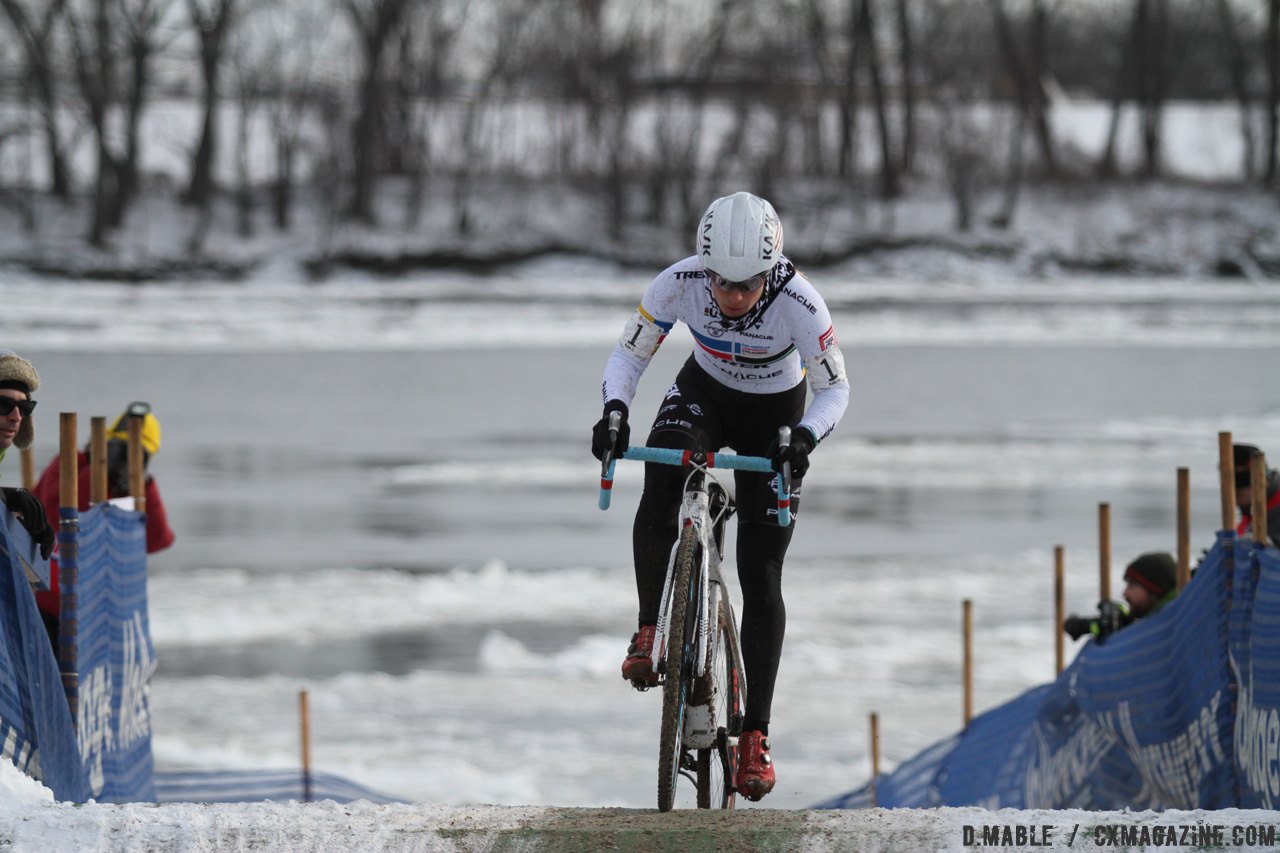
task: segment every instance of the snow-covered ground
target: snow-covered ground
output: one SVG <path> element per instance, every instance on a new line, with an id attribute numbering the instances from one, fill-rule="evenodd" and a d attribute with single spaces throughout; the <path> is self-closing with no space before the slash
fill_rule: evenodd
<path id="1" fill-rule="evenodd" d="M 566 809 L 527 807 L 338 804 L 333 802 L 214 805 L 74 805 L 54 803 L 49 791 L 0 761 L 0 848 L 15 853 L 65 853 L 69 851 L 244 851 L 436 851 L 543 850 L 564 853 L 609 849 L 646 850 L 757 850 L 963 851 L 981 845 L 1007 850 L 1162 849 L 1266 849 L 1276 846 L 1278 813 L 1261 810 L 1106 812 L 958 808 L 833 811 L 656 812 L 619 809 Z"/>

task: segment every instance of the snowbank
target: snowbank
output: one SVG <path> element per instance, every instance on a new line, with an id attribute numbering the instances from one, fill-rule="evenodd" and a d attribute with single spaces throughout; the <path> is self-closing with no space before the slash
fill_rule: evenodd
<path id="1" fill-rule="evenodd" d="M 1275 811 L 1249 810 L 1142 812 L 1098 812 L 962 808 L 823 811 L 742 807 L 733 812 L 675 811 L 664 815 L 650 810 L 475 806 L 340 804 L 332 802 L 310 803 L 73 805 L 53 802 L 51 791 L 0 760 L 0 847 L 19 853 L 30 851 L 164 850 L 173 851 L 271 850 L 275 852 L 327 850 L 465 851 L 508 849 L 537 851 L 739 849 L 900 851 L 904 850 L 961 851 L 978 845 L 1006 849 L 1065 850 L 1086 847 L 1122 847 L 1133 850 L 1227 846 L 1243 849 L 1274 846 L 1280 817 Z"/>

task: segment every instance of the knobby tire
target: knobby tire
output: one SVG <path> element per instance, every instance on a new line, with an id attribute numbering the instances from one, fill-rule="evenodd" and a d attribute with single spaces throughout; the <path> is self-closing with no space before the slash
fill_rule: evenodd
<path id="1" fill-rule="evenodd" d="M 700 544 L 696 529 L 691 525 L 682 529 L 673 572 L 672 598 L 669 614 L 660 741 L 658 792 L 658 807 L 661 812 L 670 811 L 674 804 L 675 793 L 679 777 L 686 702 L 690 685 L 685 672 L 685 652 L 689 606 L 696 595 L 690 581 L 696 561 L 700 559 Z"/>
<path id="2" fill-rule="evenodd" d="M 699 686 L 694 695 L 705 695 L 709 687 L 714 704 L 713 719 L 718 732 L 715 746 L 697 750 L 697 803 L 699 808 L 731 809 L 734 805 L 735 794 L 733 782 L 736 771 L 736 747 L 733 740 L 740 735 L 743 709 L 743 675 L 738 668 L 740 657 L 737 632 L 728 603 L 722 599 L 717 602 L 714 638 L 704 679 L 711 683 Z"/>

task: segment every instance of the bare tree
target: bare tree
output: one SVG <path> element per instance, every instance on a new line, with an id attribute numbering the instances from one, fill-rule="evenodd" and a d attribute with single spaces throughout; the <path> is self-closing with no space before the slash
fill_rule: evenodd
<path id="1" fill-rule="evenodd" d="M 1252 99 L 1248 85 L 1249 69 L 1248 52 L 1243 43 L 1231 5 L 1229 0 L 1218 0 L 1217 5 L 1219 20 L 1225 42 L 1232 92 L 1239 107 L 1242 144 L 1242 174 L 1246 180 L 1254 179 L 1257 160 L 1257 143 L 1254 132 Z"/>
<path id="2" fill-rule="evenodd" d="M 1268 134 L 1264 178 L 1267 184 L 1274 186 L 1280 177 L 1280 113 L 1280 0 L 1270 0 L 1268 7 L 1268 20 L 1265 52 L 1268 83 L 1266 109 Z"/>
<path id="3" fill-rule="evenodd" d="M 573 53 L 571 90 L 579 93 L 585 104 L 586 134 L 593 150 L 592 161 L 598 163 L 604 175 L 604 201 L 610 235 L 616 240 L 622 237 L 626 218 L 629 165 L 632 158 L 631 126 L 638 93 L 637 62 L 642 50 L 643 29 L 635 19 L 639 9 L 634 5 L 625 6 L 624 22 L 614 27 L 606 26 L 606 0 L 582 0 L 577 5 L 577 26 L 570 26 L 570 32 L 578 33 Z"/>
<path id="4" fill-rule="evenodd" d="M 165 48 L 159 39 L 160 28 L 172 0 L 120 0 L 119 5 L 123 45 L 130 71 L 125 107 L 125 134 L 123 155 L 119 163 L 118 185 L 110 215 L 110 226 L 117 227 L 123 224 L 126 212 L 137 194 L 141 156 L 141 122 L 153 83 L 151 66 L 157 53 Z"/>
<path id="5" fill-rule="evenodd" d="M 1003 66 L 1013 84 L 1021 120 L 1016 123 L 1016 138 L 1013 145 L 1020 150 L 1022 135 L 1028 123 L 1033 129 L 1039 146 L 1044 172 L 1051 176 L 1057 173 L 1055 147 L 1049 119 L 1050 104 L 1044 85 L 1048 17 L 1042 0 L 1032 0 L 1029 13 L 1030 33 L 1025 53 L 1019 46 L 1013 24 L 1002 0 L 988 0 L 994 20 Z"/>
<path id="6" fill-rule="evenodd" d="M 115 22 L 110 12 L 111 0 L 87 0 L 83 7 L 69 3 L 66 12 L 66 22 L 74 56 L 76 76 L 94 139 L 95 169 L 93 201 L 88 242 L 95 247 L 105 247 L 115 212 L 115 201 L 119 186 L 120 158 L 112 149 L 110 139 L 109 112 L 117 97 L 117 61 L 114 39 Z"/>
<path id="7" fill-rule="evenodd" d="M 1187 23 L 1204 10 L 1198 2 L 1178 7 L 1184 26 L 1176 32 L 1172 26 L 1171 0 L 1134 0 L 1132 17 L 1113 91 L 1111 120 L 1103 153 L 1098 165 L 1098 173 L 1105 176 L 1116 173 L 1115 151 L 1121 112 L 1126 100 L 1133 99 L 1139 113 L 1142 159 L 1141 172 L 1147 178 L 1155 177 L 1162 173 L 1164 108 L 1174 82 L 1175 57 L 1191 47 L 1184 41 L 1196 37 L 1199 28 Z"/>
<path id="8" fill-rule="evenodd" d="M 53 36 L 62 16 L 66 0 L 50 0 L 39 14 L 19 0 L 0 0 L 0 8 L 4 11 L 15 31 L 23 50 L 25 61 L 25 76 L 29 84 L 25 89 L 33 98 L 40 117 L 50 178 L 50 192 L 63 201 L 69 200 L 71 192 L 70 179 L 57 118 L 59 104 L 57 78 L 53 50 Z"/>
<path id="9" fill-rule="evenodd" d="M 458 169 L 454 184 L 454 204 L 455 228 L 460 235 L 470 235 L 473 224 L 470 192 L 478 169 L 477 138 L 483 113 L 494 99 L 509 87 L 514 78 L 521 73 L 520 60 L 526 49 L 523 42 L 535 28 L 526 29 L 532 15 L 539 5 L 538 0 L 512 0 L 510 10 L 500 8 L 493 23 L 493 51 L 487 59 L 487 64 L 466 107 L 459 135 L 459 150 L 467 152 Z"/>
<path id="10" fill-rule="evenodd" d="M 880 197 L 886 199 L 892 199 L 900 194 L 898 171 L 898 161 L 894 154 L 879 52 L 876 39 L 876 27 L 872 0 L 855 0 L 857 7 L 853 29 L 854 41 L 853 50 L 864 57 L 872 90 L 873 103 L 875 109 L 880 149 Z"/>
<path id="11" fill-rule="evenodd" d="M 250 149 L 251 127 L 255 114 L 273 94 L 268 87 L 272 84 L 272 71 L 278 60 L 270 54 L 265 56 L 255 53 L 246 40 L 233 40 L 230 45 L 233 91 L 237 108 L 236 141 L 234 155 L 235 189 L 234 194 L 238 237 L 251 238 L 254 232 L 254 189 L 250 166 Z"/>
<path id="12" fill-rule="evenodd" d="M 452 54 L 450 50 L 466 20 L 470 6 L 465 3 L 434 2 L 418 6 L 402 28 L 398 58 L 397 86 L 401 151 L 400 167 L 408 179 L 404 216 L 405 225 L 412 227 L 419 224 L 426 198 L 426 187 L 432 159 L 431 128 L 436 116 L 430 105 L 441 102 L 446 94 L 446 73 Z"/>
<path id="13" fill-rule="evenodd" d="M 900 137 L 900 160 L 899 167 L 903 173 L 910 173 L 914 167 L 916 140 L 915 77 L 916 79 L 914 42 L 909 5 L 911 0 L 896 0 L 897 20 L 900 98 L 902 103 L 902 127 Z"/>
<path id="14" fill-rule="evenodd" d="M 141 120 L 151 82 L 151 59 L 156 50 L 155 27 L 163 10 L 164 0 L 140 0 L 132 4 L 117 0 L 87 0 L 82 4 L 67 5 L 67 32 L 76 65 L 76 76 L 95 144 L 96 165 L 89 239 L 92 246 L 105 246 L 108 233 L 122 223 L 137 181 Z M 123 99 L 125 106 L 123 152 L 113 141 L 116 136 L 109 117 L 122 98 L 120 62 L 127 58 L 128 77 Z"/>
<path id="15" fill-rule="evenodd" d="M 1132 69 L 1136 62 L 1140 43 L 1143 37 L 1143 27 L 1146 15 L 1146 0 L 1134 0 L 1132 20 L 1127 30 L 1125 42 L 1120 51 L 1120 60 L 1112 83 L 1111 102 L 1111 115 L 1103 151 L 1095 168 L 1099 177 L 1111 177 L 1117 173 L 1116 148 L 1121 117 L 1125 101 L 1131 90 Z"/>
<path id="16" fill-rule="evenodd" d="M 204 207 L 209 203 L 213 189 L 213 169 L 216 161 L 218 110 L 220 103 L 220 80 L 227 36 L 235 19 L 237 0 L 185 0 L 190 21 L 197 35 L 201 76 L 203 117 L 201 133 L 192 161 L 191 173 L 185 197 L 187 202 L 198 207 Z"/>
<path id="17" fill-rule="evenodd" d="M 687 22 L 680 40 L 675 41 L 680 28 L 670 25 L 665 18 L 657 17 L 650 32 L 651 46 L 644 54 L 660 57 L 664 45 L 682 74 L 675 69 L 656 70 L 649 76 L 663 78 L 681 76 L 679 90 L 689 94 L 681 96 L 675 88 L 662 98 L 659 118 L 654 123 L 654 161 L 649 168 L 650 216 L 655 223 L 665 223 L 672 212 L 668 193 L 675 193 L 676 223 L 682 231 L 692 232 L 705 204 L 698 194 L 699 153 L 705 128 L 705 113 L 716 68 L 723 60 L 732 18 L 732 3 L 722 0 L 709 19 L 709 30 L 690 20 L 687 10 L 677 5 L 676 13 Z"/>
<path id="18" fill-rule="evenodd" d="M 306 143 L 309 118 L 313 118 L 320 97 L 317 67 L 322 63 L 333 20 L 323 7 L 290 7 L 274 0 L 260 0 L 255 4 L 244 8 L 241 25 L 230 34 L 230 45 L 236 61 L 238 90 L 242 95 L 253 91 L 254 108 L 262 110 L 274 155 L 273 170 L 270 180 L 270 205 L 272 222 L 278 231 L 287 231 L 292 227 L 298 164 Z"/>
<path id="19" fill-rule="evenodd" d="M 987 43 L 990 23 L 981 5 L 970 3 L 958 3 L 926 18 L 921 43 L 930 45 L 930 50 L 921 53 L 921 65 L 929 107 L 921 145 L 923 154 L 937 156 L 943 180 L 951 195 L 955 213 L 953 222 L 956 230 L 967 231 L 973 227 L 983 189 L 994 177 L 991 159 L 994 142 L 989 119 L 983 115 L 983 107 L 988 99 L 990 67 L 979 45 Z"/>
<path id="20" fill-rule="evenodd" d="M 1024 177 L 1024 142 L 1029 125 L 1033 129 L 1041 153 L 1042 169 L 1046 175 L 1052 176 L 1057 174 L 1055 148 L 1049 121 L 1049 101 L 1044 85 L 1047 30 L 1047 14 L 1041 0 L 1032 0 L 1029 12 L 1029 38 L 1025 56 L 1014 33 L 1014 26 L 1002 0 L 988 0 L 1002 57 L 1002 68 L 1014 87 L 1017 109 L 1016 118 L 1011 124 L 1008 159 L 1004 171 L 1004 192 L 1001 207 L 991 218 L 991 225 L 1006 229 L 1012 222 Z"/>
<path id="21" fill-rule="evenodd" d="M 1169 35 L 1169 12 L 1167 2 L 1144 2 L 1142 37 L 1138 41 L 1139 51 L 1135 67 L 1137 83 L 1137 95 L 1140 111 L 1143 158 L 1143 174 L 1149 178 L 1157 177 L 1162 171 L 1163 138 L 1162 127 L 1164 106 L 1167 96 L 1170 77 L 1165 52 Z"/>
<path id="22" fill-rule="evenodd" d="M 373 202 L 382 148 L 379 139 L 383 126 L 384 58 L 392 38 L 415 0 L 340 0 L 354 28 L 362 61 L 361 79 L 358 86 L 359 108 L 352 130 L 353 169 L 352 191 L 347 214 L 354 219 L 369 224 L 377 223 Z"/>

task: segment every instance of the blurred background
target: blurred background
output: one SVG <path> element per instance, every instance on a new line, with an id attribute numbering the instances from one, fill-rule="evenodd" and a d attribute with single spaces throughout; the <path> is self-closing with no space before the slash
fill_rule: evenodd
<path id="1" fill-rule="evenodd" d="M 42 374 L 36 450 L 41 467 L 56 453 L 57 412 L 114 418 L 130 400 L 149 400 L 165 431 L 153 465 L 178 541 L 151 560 L 151 625 L 160 664 L 151 690 L 157 769 L 295 767 L 297 690 L 311 693 L 316 767 L 422 802 L 652 806 L 657 697 L 635 694 L 617 674 L 635 612 L 629 536 L 641 472 L 621 470 L 611 512 L 595 509 L 598 468 L 588 451 L 605 357 L 651 276 L 692 250 L 693 224 L 712 197 L 745 188 L 772 199 L 786 226 L 786 248 L 829 303 L 854 386 L 848 417 L 816 455 L 785 579 L 790 620 L 772 726 L 780 783 L 763 807 L 803 807 L 863 783 L 870 776 L 867 714 L 879 712 L 886 770 L 959 728 L 960 600 L 975 601 L 978 712 L 1053 678 L 1052 548 L 1066 547 L 1070 609 L 1097 607 L 1098 503 L 1111 503 L 1116 571 L 1137 552 L 1174 549 L 1175 468 L 1190 468 L 1195 554 L 1217 528 L 1217 432 L 1227 430 L 1280 458 L 1280 406 L 1274 388 L 1280 276 L 1280 0 L 818 0 L 637 3 L 611 0 L 0 0 L 0 344 L 30 357 Z M 692 343 L 677 328 L 644 379 L 635 412 L 647 418 Z M 11 454 L 0 475 L 13 485 L 18 465 Z"/>
<path id="2" fill-rule="evenodd" d="M 775 2 L 543 0 L 3 0 L 0 12 L 0 196 L 5 202 L 7 252 L 44 271 L 87 269 L 128 277 L 179 275 L 201 270 L 242 276 L 276 249 L 247 242 L 273 234 L 302 240 L 308 270 L 319 275 L 345 260 L 382 269 L 518 258 L 525 253 L 564 249 L 646 262 L 684 242 L 709 198 L 746 185 L 787 211 L 810 265 L 869 250 L 871 235 L 910 237 L 924 220 L 932 234 L 995 231 L 971 251 L 1008 252 L 999 236 L 1017 231 L 1029 197 L 1043 189 L 1097 199 L 1131 191 L 1134 179 L 1176 178 L 1273 189 L 1277 178 L 1280 30 L 1276 0 L 805 0 Z M 1228 272 L 1277 274 L 1274 235 L 1248 233 L 1220 261 Z M 65 256 L 68 236 L 110 252 L 93 261 Z M 1122 267 L 1129 255 L 1099 251 L 1087 264 Z M 919 211 L 912 199 L 946 202 Z"/>

